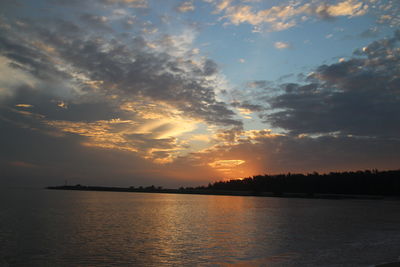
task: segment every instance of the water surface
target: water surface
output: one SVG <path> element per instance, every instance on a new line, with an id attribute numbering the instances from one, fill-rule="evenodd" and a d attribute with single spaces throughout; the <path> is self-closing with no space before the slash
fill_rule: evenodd
<path id="1" fill-rule="evenodd" d="M 177 266 L 334 266 L 372 266 L 379 263 L 395 261 L 400 255 L 400 203 L 396 201 L 305 199 L 266 198 L 256 197 L 195 195 L 101 192 L 44 190 L 40 189 L 11 189 L 2 191 L 0 202 L 0 266 Z"/>

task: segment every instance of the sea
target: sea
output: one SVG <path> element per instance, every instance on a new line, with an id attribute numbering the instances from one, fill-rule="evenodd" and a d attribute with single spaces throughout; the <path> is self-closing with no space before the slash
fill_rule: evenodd
<path id="1" fill-rule="evenodd" d="M 189 266 L 374 266 L 380 264 L 399 261 L 400 251 L 400 200 L 356 200 L 306 199 L 267 197 L 197 195 L 146 193 L 75 191 L 48 190 L 37 188 L 2 188 L 0 196 L 0 266 Z"/>

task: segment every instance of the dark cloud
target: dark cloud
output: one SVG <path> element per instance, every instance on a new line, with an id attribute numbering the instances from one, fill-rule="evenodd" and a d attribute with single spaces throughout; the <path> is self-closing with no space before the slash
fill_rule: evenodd
<path id="1" fill-rule="evenodd" d="M 223 90 L 218 63 L 195 54 L 192 45 L 193 36 L 191 32 L 182 32 L 182 36 L 162 35 L 149 20 L 146 0 L 100 0 L 80 1 L 47 0 L 54 5 L 46 16 L 31 19 L 4 15 L 0 27 L 0 65 L 11 73 L 24 75 L 6 84 L 6 93 L 0 95 L 0 168 L 5 179 L 24 181 L 35 179 L 44 185 L 51 183 L 62 183 L 66 179 L 79 183 L 119 185 L 147 185 L 154 184 L 179 186 L 187 184 L 178 178 L 205 181 L 220 174 L 208 164 L 221 159 L 247 161 L 242 164 L 254 173 L 274 172 L 368 168 L 393 168 L 398 160 L 400 123 L 399 32 L 393 38 L 383 39 L 355 52 L 353 58 L 340 63 L 320 66 L 302 82 L 280 85 L 261 80 L 248 83 L 245 90 Z M 190 141 L 183 140 L 199 120 L 220 127 L 210 127 L 215 133 L 214 148 L 184 156 L 179 153 L 187 148 Z M 287 136 L 273 135 L 272 130 L 244 132 L 241 122 L 232 110 L 232 106 L 261 113 L 265 121 L 288 132 Z M 217 90 L 224 92 L 234 103 L 228 104 L 218 99 Z M 330 10 L 321 8 L 318 15 L 330 20 Z M 52 14 L 59 14 L 60 10 L 67 13 L 51 19 Z M 6 1 L 0 6 L 12 6 L 14 2 Z M 281 81 L 295 76 L 286 76 L 276 82 Z M 195 121 L 185 122 L 188 117 Z M 24 8 L 34 6 L 28 3 Z M 165 165 L 154 164 L 158 161 Z"/>
<path id="2" fill-rule="evenodd" d="M 93 146 L 83 146 L 82 144 L 90 141 L 89 137 L 73 134 L 61 134 L 43 123 L 42 119 L 33 114 L 22 114 L 10 109 L 0 109 L 0 123 L 1 133 L 0 144 L 1 148 L 0 153 L 1 184 L 45 187 L 43 186 L 63 184 L 67 179 L 69 184 L 103 185 L 118 186 L 136 186 L 161 185 L 167 187 L 174 187 L 205 184 L 208 180 L 210 170 L 197 166 L 195 162 L 191 162 L 184 159 L 177 160 L 180 163 L 172 163 L 164 165 L 157 164 L 143 157 L 144 152 L 153 160 L 168 158 L 172 150 L 176 148 L 174 138 L 155 139 L 149 134 L 133 134 L 126 137 L 139 148 L 139 152 L 135 153 L 131 151 L 116 149 L 109 149 Z M 3 116 L 7 116 L 8 120 L 4 120 Z M 148 151 L 154 147 L 156 151 Z M 216 177 L 215 171 L 212 176 Z"/>
<path id="3" fill-rule="evenodd" d="M 76 5 L 83 4 L 82 1 L 78 0 L 48 0 L 46 1 L 52 4 L 63 5 Z"/>
<path id="4" fill-rule="evenodd" d="M 112 94 L 117 95 L 119 99 L 126 99 L 134 97 L 148 97 L 155 101 L 164 101 L 183 111 L 189 116 L 203 119 L 210 123 L 224 125 L 241 125 L 240 121 L 234 119 L 234 114 L 225 103 L 216 100 L 215 87 L 207 76 L 217 75 L 218 69 L 216 63 L 210 60 L 205 60 L 202 67 L 198 67 L 189 60 L 183 62 L 181 57 L 164 51 L 182 49 L 174 43 L 173 37 L 169 37 L 171 43 L 167 45 L 163 51 L 157 51 L 150 49 L 146 40 L 141 35 L 126 39 L 107 38 L 87 31 L 72 23 L 57 20 L 49 28 L 39 24 L 31 24 L 17 32 L 10 30 L 3 30 L 0 34 L 0 54 L 13 61 L 15 66 L 29 72 L 44 83 L 54 82 L 64 84 L 73 84 L 72 87 L 84 88 L 82 81 L 76 78 L 78 73 L 91 81 L 102 81 L 98 89 L 86 92 L 104 96 Z M 81 17 L 89 23 L 98 23 L 101 18 L 87 14 Z M 66 28 L 71 31 L 60 32 Z"/>
<path id="5" fill-rule="evenodd" d="M 205 61 L 204 68 L 204 75 L 209 76 L 217 73 L 218 72 L 218 68 L 217 64 L 213 61 L 208 59 L 208 60 Z"/>
<path id="6" fill-rule="evenodd" d="M 400 129 L 400 87 L 399 70 L 400 58 L 399 49 L 400 33 L 396 32 L 394 37 L 377 41 L 362 49 L 355 52 L 354 57 L 350 60 L 330 65 L 323 65 L 319 67 L 307 78 L 308 84 L 300 84 L 294 83 L 282 85 L 283 92 L 279 95 L 267 97 L 267 101 L 271 108 L 271 113 L 264 116 L 265 122 L 271 123 L 273 126 L 283 128 L 293 134 L 323 134 L 334 133 L 363 136 L 399 137 Z"/>
<path id="7" fill-rule="evenodd" d="M 135 186 L 152 184 L 176 187 L 183 185 L 193 185 L 207 178 L 199 174 L 192 175 L 193 181 L 184 181 L 186 169 L 184 165 L 180 170 L 175 166 L 155 164 L 156 161 L 164 162 L 182 147 L 174 137 L 161 138 L 157 137 L 158 132 L 167 131 L 171 126 L 163 125 L 150 133 L 142 134 L 124 134 L 124 129 L 131 129 L 130 125 L 126 127 L 121 123 L 108 123 L 104 121 L 99 121 L 89 124 L 64 121 L 48 121 L 44 116 L 33 112 L 35 107 L 26 108 L 20 107 L 9 108 L 2 106 L 0 108 L 1 148 L 0 153 L 1 183 L 43 186 L 54 184 L 63 184 L 66 179 L 71 183 L 82 183 L 80 184 Z M 116 145 L 114 150 L 100 145 Z M 61 128 L 56 128 L 48 123 L 60 124 Z M 136 152 L 125 148 L 134 148 Z M 82 134 L 75 134 L 76 130 Z M 119 139 L 124 136 L 124 140 Z"/>
<path id="8" fill-rule="evenodd" d="M 113 30 L 112 29 L 108 24 L 109 20 L 107 17 L 103 16 L 96 15 L 87 13 L 80 15 L 80 18 L 86 25 L 95 29 L 97 29 L 111 32 Z"/>
<path id="9" fill-rule="evenodd" d="M 23 43 L 19 43 L 20 40 L 12 39 L 12 34 L 8 35 L 8 31 L 0 31 L 0 55 L 4 56 L 13 61 L 10 65 L 11 67 L 20 69 L 24 71 L 29 72 L 40 79 L 52 80 L 56 77 L 60 77 L 67 78 L 69 75 L 65 73 L 61 72 L 54 68 L 54 64 L 51 64 L 49 56 L 39 52 L 33 47 L 29 45 Z"/>
<path id="10" fill-rule="evenodd" d="M 108 5 L 115 5 L 123 7 L 138 8 L 146 8 L 148 7 L 148 3 L 147 0 L 98 0 L 102 3 Z"/>
<path id="11" fill-rule="evenodd" d="M 0 2 L 0 7 L 9 8 L 19 8 L 24 6 L 24 4 L 20 2 L 22 1 L 16 0 L 4 0 Z"/>
<path id="12" fill-rule="evenodd" d="M 125 186 L 149 185 L 153 184 L 176 187 L 182 183 L 161 170 L 163 167 L 144 159 L 137 154 L 121 150 L 106 150 L 99 148 L 82 146 L 81 142 L 87 141 L 85 137 L 75 135 L 59 136 L 46 135 L 41 132 L 15 126 L 0 119 L 0 126 L 2 130 L 0 144 L 2 148 L 0 152 L 0 167 L 2 171 L 1 182 L 14 185 L 29 185 L 42 186 L 63 184 L 66 179 L 71 184 L 118 185 Z"/>
<path id="13" fill-rule="evenodd" d="M 120 185 L 146 185 L 155 184 L 175 187 L 206 180 L 208 176 L 201 172 L 191 175 L 191 182 L 183 181 L 192 165 L 180 166 L 170 162 L 189 145 L 168 134 L 183 131 L 173 117 L 166 108 L 180 113 L 182 117 L 226 127 L 241 127 L 243 123 L 235 118 L 235 114 L 226 103 L 218 100 L 215 92 L 219 73 L 216 62 L 202 58 L 194 62 L 191 44 L 178 36 L 169 36 L 170 43 L 163 42 L 160 36 L 150 42 L 138 27 L 145 25 L 138 20 L 136 25 L 132 25 L 129 34 L 109 30 L 116 25 L 109 20 L 121 18 L 102 17 L 94 10 L 86 11 L 89 4 L 63 3 L 73 10 L 82 7 L 77 12 L 77 20 L 66 20 L 67 16 L 56 18 L 28 19 L 5 18 L 0 29 L 0 63 L 3 68 L 23 78 L 5 83 L 7 94 L 0 94 L 0 118 L 1 136 L 0 167 L 2 171 L 2 182 L 45 185 L 62 183 L 66 179 L 73 183 Z M 106 1 L 102 4 L 119 6 L 144 7 L 145 1 Z M 162 117 L 145 118 L 148 109 Z M 138 129 L 142 125 L 150 126 L 150 132 Z M 131 108 L 122 108 L 126 103 L 133 103 Z M 52 0 L 53 4 L 57 5 L 64 1 Z M 156 121 L 158 126 L 151 126 Z"/>

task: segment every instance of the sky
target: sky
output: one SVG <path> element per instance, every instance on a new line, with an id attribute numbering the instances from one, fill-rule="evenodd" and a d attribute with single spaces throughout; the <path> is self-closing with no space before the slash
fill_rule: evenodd
<path id="1" fill-rule="evenodd" d="M 400 156 L 400 1 L 390 0 L 141 0 L 1 0 L 0 9 L 0 183 L 16 185 L 44 185 L 77 184 L 126 186 L 155 185 L 170 187 L 202 185 L 218 180 L 240 178 L 261 174 L 324 172 L 373 169 L 399 169 Z"/>

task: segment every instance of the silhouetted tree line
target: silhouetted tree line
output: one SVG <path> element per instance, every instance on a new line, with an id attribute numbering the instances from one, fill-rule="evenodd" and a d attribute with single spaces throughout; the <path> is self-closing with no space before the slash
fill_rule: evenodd
<path id="1" fill-rule="evenodd" d="M 217 190 L 244 191 L 251 191 L 257 193 L 266 192 L 270 192 L 277 195 L 285 193 L 305 193 L 311 195 L 315 193 L 324 194 L 349 194 L 372 195 L 400 195 L 400 170 L 384 171 L 380 171 L 376 170 L 370 170 L 350 172 L 332 172 L 325 174 L 320 174 L 316 172 L 307 174 L 292 174 L 292 173 L 276 175 L 259 175 L 242 179 L 237 179 L 226 181 L 221 181 L 210 183 L 207 187 L 203 186 L 194 189 Z"/>
<path id="2" fill-rule="evenodd" d="M 227 181 L 218 181 L 207 185 L 209 186 L 189 187 L 181 187 L 178 189 L 167 189 L 160 186 L 135 187 L 133 186 L 124 188 L 120 187 L 87 186 L 79 184 L 75 185 L 52 186 L 47 189 L 70 190 L 97 191 L 132 192 L 165 193 L 200 194 L 233 195 L 250 195 L 269 196 L 271 193 L 276 196 L 286 196 L 290 197 L 289 193 L 298 194 L 302 194 L 297 197 L 327 197 L 331 195 L 313 195 L 316 194 L 333 194 L 366 195 L 400 196 L 400 170 L 380 171 L 376 170 L 370 170 L 351 172 L 332 172 L 325 174 L 320 174 L 316 172 L 307 174 L 291 174 L 293 173 L 274 175 L 259 175 L 242 179 L 235 179 Z"/>

